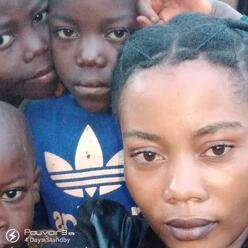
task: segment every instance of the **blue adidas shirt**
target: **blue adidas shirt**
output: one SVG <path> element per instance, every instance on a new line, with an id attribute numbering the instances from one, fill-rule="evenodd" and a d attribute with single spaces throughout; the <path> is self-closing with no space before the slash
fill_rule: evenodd
<path id="1" fill-rule="evenodd" d="M 134 203 L 130 197 L 124 181 L 122 147 L 122 141 L 118 126 L 115 120 L 109 112 L 105 113 L 95 113 L 87 112 L 78 105 L 71 94 L 67 93 L 58 98 L 54 97 L 30 102 L 26 108 L 25 114 L 31 127 L 37 160 L 36 165 L 41 167 L 42 173 L 40 188 L 41 196 L 41 203 L 36 207 L 35 226 L 40 226 L 50 224 L 51 227 L 59 229 L 69 228 L 76 224 L 77 210 L 78 206 L 85 200 L 92 198 L 104 198 L 113 200 L 118 202 L 125 206 L 129 212 L 135 213 L 136 209 Z"/>

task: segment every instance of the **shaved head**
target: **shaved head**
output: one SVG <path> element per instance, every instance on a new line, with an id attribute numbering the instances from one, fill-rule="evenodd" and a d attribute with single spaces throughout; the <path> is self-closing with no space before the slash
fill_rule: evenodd
<path id="1" fill-rule="evenodd" d="M 5 164 L 9 162 L 13 162 L 27 165 L 28 164 L 34 165 L 33 155 L 33 151 L 30 131 L 24 117 L 22 113 L 20 112 L 14 107 L 4 102 L 0 102 L 0 161 L 0 165 Z"/>

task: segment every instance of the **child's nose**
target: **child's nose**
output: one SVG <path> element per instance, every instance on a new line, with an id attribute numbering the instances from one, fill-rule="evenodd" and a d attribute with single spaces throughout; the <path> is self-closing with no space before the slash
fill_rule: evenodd
<path id="1" fill-rule="evenodd" d="M 48 40 L 44 39 L 41 34 L 36 33 L 32 33 L 34 34 L 29 34 L 25 39 L 25 43 L 24 48 L 25 46 L 24 55 L 24 61 L 25 63 L 29 63 L 33 61 L 34 58 L 40 56 L 44 54 L 48 51 L 49 47 L 49 45 Z"/>
<path id="2" fill-rule="evenodd" d="M 107 64 L 107 57 L 106 57 L 102 43 L 96 38 L 90 37 L 92 38 L 84 38 L 84 39 L 79 46 L 79 47 L 76 58 L 76 62 L 78 66 L 83 67 L 95 67 L 102 68 L 106 66 Z"/>

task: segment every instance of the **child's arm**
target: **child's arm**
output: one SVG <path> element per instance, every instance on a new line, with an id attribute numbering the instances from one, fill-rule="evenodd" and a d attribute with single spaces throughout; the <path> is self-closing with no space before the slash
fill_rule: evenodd
<path id="1" fill-rule="evenodd" d="M 235 19 L 241 19 L 241 14 L 225 3 L 217 0 L 158 0 L 137 0 L 137 8 L 139 16 L 137 18 L 138 23 L 142 26 L 151 25 L 149 24 L 167 21 L 174 16 L 183 12 L 190 12 L 188 11 L 200 12 L 213 15 L 213 16 L 234 18 Z"/>

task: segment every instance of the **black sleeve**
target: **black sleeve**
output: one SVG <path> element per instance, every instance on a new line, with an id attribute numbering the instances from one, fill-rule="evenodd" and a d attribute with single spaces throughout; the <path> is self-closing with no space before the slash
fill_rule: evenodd
<path id="1" fill-rule="evenodd" d="M 67 237 L 71 240 L 66 244 L 56 242 L 55 244 L 44 246 L 47 248 L 116 248 L 127 248 L 138 247 L 138 245 L 143 238 L 147 226 L 145 222 L 142 218 L 129 216 L 124 207 L 117 203 L 109 200 L 92 200 L 84 203 L 79 209 L 79 214 L 77 226 L 72 230 L 69 231 Z M 74 232 L 74 236 L 69 236 L 70 232 Z"/>

